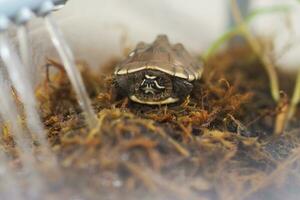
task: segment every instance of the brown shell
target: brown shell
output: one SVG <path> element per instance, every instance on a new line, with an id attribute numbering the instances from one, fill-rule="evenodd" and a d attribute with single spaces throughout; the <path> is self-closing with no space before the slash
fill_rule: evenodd
<path id="1" fill-rule="evenodd" d="M 191 81 L 199 79 L 201 76 L 203 68 L 203 64 L 199 61 L 191 56 L 186 50 L 183 45 L 179 43 L 174 45 L 170 44 L 166 35 L 159 35 L 156 39 L 152 44 L 147 44 L 142 42 L 138 44 L 135 50 L 131 52 L 127 58 L 116 67 L 115 74 L 118 75 L 124 75 L 146 69 L 152 69 L 161 71 L 171 75 L 185 79 Z"/>

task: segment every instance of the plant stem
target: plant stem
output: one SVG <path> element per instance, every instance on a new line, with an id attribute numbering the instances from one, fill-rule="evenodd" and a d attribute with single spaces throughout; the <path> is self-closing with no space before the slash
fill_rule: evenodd
<path id="1" fill-rule="evenodd" d="M 203 54 L 202 58 L 204 58 L 204 60 L 208 60 L 210 56 L 214 54 L 223 44 L 231 38 L 236 35 L 241 35 L 241 32 L 240 27 L 236 26 L 231 28 L 225 32 L 213 42 L 210 46 Z M 255 19 L 260 16 L 265 14 L 284 13 L 288 12 L 292 10 L 292 7 L 288 5 L 276 5 L 272 6 L 263 8 L 259 8 L 252 11 L 245 17 L 244 21 L 247 25 L 248 24 Z"/>
<path id="2" fill-rule="evenodd" d="M 279 87 L 277 74 L 275 68 L 272 63 L 271 59 L 263 53 L 261 47 L 259 43 L 256 39 L 250 32 L 247 25 L 244 21 L 241 15 L 239 8 L 238 8 L 236 0 L 231 0 L 232 11 L 233 17 L 235 21 L 240 28 L 245 37 L 245 38 L 254 52 L 258 57 L 263 64 L 267 73 L 269 77 L 271 94 L 273 98 L 276 102 L 279 101 L 280 97 Z"/>
<path id="3" fill-rule="evenodd" d="M 293 94 L 291 101 L 291 103 L 289 113 L 289 118 L 292 118 L 295 112 L 297 106 L 300 100 L 300 70 L 298 70 L 298 73 L 296 82 Z"/>
<path id="4" fill-rule="evenodd" d="M 233 37 L 233 36 L 241 34 L 238 27 L 234 27 L 236 28 L 233 28 L 228 31 L 227 31 L 215 41 L 212 44 L 206 51 L 203 55 L 204 60 L 208 60 L 208 59 L 216 50 L 220 48 L 221 45 L 225 43 L 225 42 L 229 40 L 229 38 Z"/>

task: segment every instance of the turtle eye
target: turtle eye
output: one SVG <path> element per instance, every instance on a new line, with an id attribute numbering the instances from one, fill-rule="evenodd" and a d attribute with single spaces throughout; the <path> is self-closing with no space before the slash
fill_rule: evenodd
<path id="1" fill-rule="evenodd" d="M 136 50 L 131 51 L 128 55 L 128 57 L 132 57 L 136 54 Z"/>
<path id="2" fill-rule="evenodd" d="M 165 82 L 164 78 L 160 77 L 157 78 L 157 83 L 160 85 L 164 85 L 165 83 Z"/>

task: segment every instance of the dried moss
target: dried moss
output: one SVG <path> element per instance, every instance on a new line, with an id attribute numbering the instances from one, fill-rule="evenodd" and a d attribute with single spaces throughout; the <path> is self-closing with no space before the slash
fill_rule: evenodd
<path id="1" fill-rule="evenodd" d="M 287 193 L 283 192 L 287 188 L 293 189 L 300 184 L 299 170 L 300 151 L 299 147 L 300 137 L 299 127 L 291 126 L 287 132 L 279 137 L 272 136 L 275 117 L 280 110 L 273 101 L 269 93 L 267 76 L 257 60 L 247 48 L 230 48 L 208 60 L 202 80 L 195 83 L 195 88 L 189 99 L 182 104 L 157 107 L 150 107 L 133 103 L 125 99 L 116 99 L 112 85 L 113 80 L 112 71 L 116 60 L 101 68 L 101 72 L 92 72 L 86 64 L 78 63 L 94 107 L 98 114 L 98 125 L 94 130 L 88 131 L 74 94 L 64 72 L 60 71 L 52 76 L 40 85 L 37 91 L 42 118 L 48 133 L 49 140 L 63 170 L 64 177 L 68 182 L 64 189 L 74 192 L 80 191 L 80 196 L 90 199 L 96 199 L 100 197 L 114 199 L 137 199 L 141 198 L 158 199 L 266 199 L 279 199 L 286 198 Z M 285 84 L 285 91 L 289 92 L 293 78 L 288 74 L 281 72 L 281 79 Z M 294 120 L 299 120 L 299 113 Z"/>

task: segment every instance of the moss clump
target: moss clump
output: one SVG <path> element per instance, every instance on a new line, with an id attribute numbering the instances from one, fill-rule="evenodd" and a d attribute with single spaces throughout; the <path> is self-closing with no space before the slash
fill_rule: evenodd
<path id="1" fill-rule="evenodd" d="M 113 78 L 112 73 L 116 60 L 101 68 L 101 72 L 91 71 L 85 63 L 78 63 L 94 107 L 98 115 L 98 126 L 93 130 L 88 131 L 73 91 L 63 70 L 46 79 L 37 90 L 41 114 L 48 133 L 48 138 L 63 170 L 62 175 L 67 183 L 62 189 L 86 198 L 95 199 L 99 197 L 114 199 L 167 199 L 261 199 L 266 197 L 273 199 L 294 198 L 288 195 L 296 193 L 300 183 L 299 172 L 300 148 L 300 130 L 296 123 L 278 138 L 272 135 L 275 117 L 281 111 L 269 94 L 268 79 L 258 61 L 247 47 L 230 48 L 221 53 L 212 57 L 207 63 L 203 78 L 195 84 L 195 89 L 189 98 L 181 104 L 156 107 L 135 104 L 125 99 L 115 99 L 112 86 Z M 280 78 L 286 93 L 290 93 L 293 76 L 280 72 Z M 12 144 L 2 140 L 8 148 L 14 148 Z M 296 122 L 300 117 L 299 113 L 292 119 Z M 58 63 L 52 62 L 50 64 L 60 67 Z"/>

